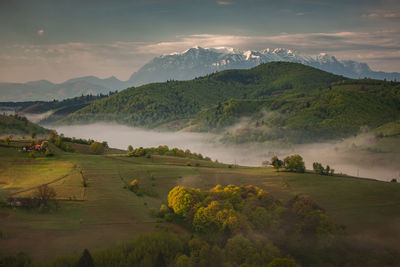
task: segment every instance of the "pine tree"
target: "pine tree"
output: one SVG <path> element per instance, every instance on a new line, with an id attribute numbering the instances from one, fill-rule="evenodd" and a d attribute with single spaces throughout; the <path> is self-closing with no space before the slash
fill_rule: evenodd
<path id="1" fill-rule="evenodd" d="M 83 252 L 83 253 L 78 262 L 77 266 L 80 267 L 94 267 L 94 264 L 93 259 L 91 255 L 87 249 L 86 248 Z"/>

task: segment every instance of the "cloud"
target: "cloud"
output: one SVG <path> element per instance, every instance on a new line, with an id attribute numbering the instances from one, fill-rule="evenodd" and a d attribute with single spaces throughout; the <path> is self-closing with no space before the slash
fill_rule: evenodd
<path id="1" fill-rule="evenodd" d="M 299 12 L 295 14 L 298 16 L 304 16 L 306 14 L 302 12 Z"/>
<path id="2" fill-rule="evenodd" d="M 230 5 L 234 3 L 230 1 L 229 1 L 217 1 L 216 3 L 219 5 Z"/>
<path id="3" fill-rule="evenodd" d="M 388 14 L 384 14 L 383 17 L 386 18 L 399 18 L 400 16 L 400 14 L 392 13 L 386 13 Z"/>
<path id="4" fill-rule="evenodd" d="M 400 30 L 365 32 L 300 33 L 294 34 L 287 33 L 265 36 L 225 35 L 211 34 L 198 34 L 177 36 L 170 41 L 158 42 L 117 42 L 102 44 L 75 42 L 61 44 L 0 46 L 0 81 L 22 81 L 44 79 L 49 79 L 56 82 L 61 82 L 73 77 L 92 75 L 104 78 L 114 75 L 123 80 L 127 80 L 131 74 L 154 57 L 164 54 L 170 54 L 174 52 L 181 52 L 195 46 L 208 47 L 232 47 L 244 50 L 259 50 L 280 47 L 288 48 L 312 55 L 326 52 L 342 59 L 351 59 L 369 63 L 372 69 L 387 71 L 400 71 L 400 61 L 391 59 L 400 57 Z M 24 73 L 23 78 L 19 73 Z"/>
<path id="5" fill-rule="evenodd" d="M 37 31 L 37 35 L 39 36 L 43 36 L 45 32 L 43 29 L 41 29 Z"/>
<path id="6" fill-rule="evenodd" d="M 372 19 L 393 19 L 400 18 L 400 12 L 383 10 L 377 10 L 373 12 L 368 14 L 363 14 L 362 16 L 363 18 Z"/>
<path id="7" fill-rule="evenodd" d="M 363 14 L 362 17 L 367 18 L 371 18 L 372 19 L 377 18 L 380 16 L 376 13 L 371 13 L 369 14 Z"/>

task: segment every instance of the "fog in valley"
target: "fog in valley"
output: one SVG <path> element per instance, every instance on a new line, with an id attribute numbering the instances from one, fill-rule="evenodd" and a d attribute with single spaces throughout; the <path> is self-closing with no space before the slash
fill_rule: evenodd
<path id="1" fill-rule="evenodd" d="M 335 173 L 342 173 L 354 176 L 369 178 L 386 181 L 399 177 L 400 167 L 398 163 L 400 160 L 399 154 L 381 153 L 373 153 L 365 151 L 351 149 L 351 145 L 356 141 L 350 139 L 335 143 L 313 144 L 293 146 L 289 149 L 272 148 L 261 144 L 245 144 L 241 145 L 223 144 L 218 142 L 218 136 L 212 134 L 185 132 L 159 132 L 119 125 L 109 124 L 94 124 L 90 125 L 70 126 L 60 126 L 50 127 L 57 130 L 58 133 L 63 133 L 65 136 L 88 139 L 93 139 L 99 141 L 107 141 L 110 147 L 125 149 L 130 145 L 134 147 L 155 147 L 161 145 L 167 145 L 171 148 L 176 147 L 183 149 L 189 149 L 193 152 L 200 153 L 220 162 L 250 166 L 261 166 L 261 161 L 268 160 L 275 154 L 282 157 L 292 154 L 299 154 L 304 158 L 307 169 L 312 169 L 312 162 L 320 162 L 324 165 L 330 165 L 330 167 L 335 169 Z"/>

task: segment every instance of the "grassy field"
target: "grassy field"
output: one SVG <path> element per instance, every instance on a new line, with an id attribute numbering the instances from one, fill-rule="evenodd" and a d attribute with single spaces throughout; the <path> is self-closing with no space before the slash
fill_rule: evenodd
<path id="1" fill-rule="evenodd" d="M 0 250 L 5 253 L 26 252 L 36 259 L 52 258 L 57 255 L 80 254 L 85 247 L 94 250 L 108 247 L 128 241 L 140 233 L 152 232 L 164 226 L 178 232 L 184 230 L 174 225 L 159 221 L 151 214 L 166 202 L 168 191 L 178 184 L 204 189 L 208 189 L 218 184 L 257 185 L 272 193 L 278 198 L 284 201 L 296 194 L 306 194 L 311 196 L 321 204 L 336 222 L 346 226 L 348 233 L 367 242 L 374 241 L 393 246 L 399 246 L 400 232 L 400 184 L 345 177 L 336 177 L 278 172 L 271 168 L 231 166 L 212 162 L 191 160 L 176 157 L 154 156 L 150 158 L 129 158 L 122 155 L 93 155 L 58 152 L 54 158 L 40 157 L 33 159 L 13 148 L 0 148 L 0 167 L 1 195 L 2 199 L 11 194 L 30 195 L 34 190 L 28 190 L 42 183 L 49 183 L 56 191 L 61 207 L 59 211 L 50 213 L 40 213 L 35 210 L 0 208 L 0 230 L 8 234 L 8 238 L 0 240 Z M 145 196 L 139 197 L 125 187 L 132 179 L 138 179 L 140 187 L 154 193 L 154 197 Z M 84 188 L 81 184 L 82 174 L 88 181 L 88 187 Z"/>

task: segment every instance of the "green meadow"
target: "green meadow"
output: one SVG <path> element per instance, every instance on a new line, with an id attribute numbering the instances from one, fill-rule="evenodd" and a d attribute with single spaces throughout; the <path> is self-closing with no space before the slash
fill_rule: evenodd
<path id="1" fill-rule="evenodd" d="M 142 157 L 127 157 L 123 154 L 96 155 L 77 153 L 56 152 L 54 157 L 39 156 L 32 158 L 14 148 L 0 147 L 0 194 L 2 203 L 10 196 L 31 196 L 39 185 L 47 184 L 56 190 L 59 209 L 44 213 L 34 209 L 14 208 L 4 206 L 0 207 L 0 229 L 7 237 L 0 239 L 0 251 L 4 254 L 13 254 L 23 251 L 35 260 L 51 259 L 58 255 L 80 255 L 85 247 L 92 251 L 108 248 L 131 240 L 138 235 L 167 229 L 173 232 L 182 233 L 188 231 L 180 226 L 161 220 L 154 215 L 163 203 L 167 203 L 168 192 L 177 185 L 207 190 L 218 184 L 253 185 L 260 187 L 282 201 L 286 201 L 297 194 L 308 195 L 315 199 L 337 223 L 345 226 L 348 234 L 364 242 L 375 242 L 399 249 L 400 229 L 400 184 L 364 179 L 340 176 L 323 176 L 310 173 L 299 174 L 286 172 L 278 172 L 271 167 L 251 167 L 235 166 L 201 160 L 154 155 L 150 158 Z M 151 193 L 138 196 L 128 188 L 130 182 L 136 178 L 140 187 Z M 82 178 L 89 182 L 86 188 L 82 185 Z"/>

